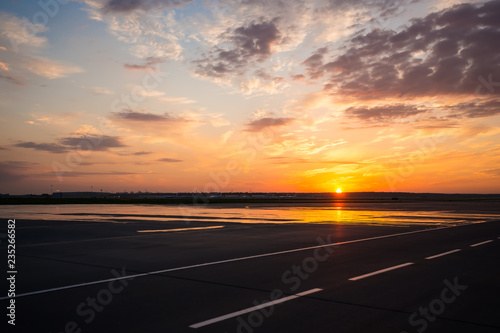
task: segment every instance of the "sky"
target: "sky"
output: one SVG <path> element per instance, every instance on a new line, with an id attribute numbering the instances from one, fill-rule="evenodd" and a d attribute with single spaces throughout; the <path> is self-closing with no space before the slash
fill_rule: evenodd
<path id="1" fill-rule="evenodd" d="M 500 1 L 406 0 L 228 0 L 211 1 L 177 0 L 58 0 L 24 1 L 4 0 L 0 6 L 0 193 L 18 194 L 63 191 L 236 192 L 329 192 L 341 188 L 344 192 L 371 191 L 466 193 L 500 193 Z"/>

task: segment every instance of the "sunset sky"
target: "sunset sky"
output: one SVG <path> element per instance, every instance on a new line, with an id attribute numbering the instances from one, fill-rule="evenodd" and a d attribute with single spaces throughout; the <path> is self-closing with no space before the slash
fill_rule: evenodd
<path id="1" fill-rule="evenodd" d="M 268 0 L 224 0 L 218 1 L 160 0 L 4 1 L 0 5 L 0 193 L 47 193 L 57 191 L 136 191 L 165 192 L 191 191 L 206 192 L 255 191 L 292 192 L 371 191 L 498 193 L 500 188 L 500 1 L 378 0 Z"/>

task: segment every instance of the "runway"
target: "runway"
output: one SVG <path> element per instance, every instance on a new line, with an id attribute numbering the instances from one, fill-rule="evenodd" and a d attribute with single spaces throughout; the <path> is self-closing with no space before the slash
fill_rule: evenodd
<path id="1" fill-rule="evenodd" d="M 500 221 L 445 227 L 412 226 L 408 227 L 310 224 L 257 224 L 196 221 L 142 222 L 140 229 L 135 223 L 103 223 L 17 220 L 16 327 L 8 327 L 11 332 L 328 332 L 498 332 L 500 328 L 498 296 L 500 292 Z M 9 305 L 3 292 L 2 307 Z M 138 229 L 162 231 L 142 233 Z"/>

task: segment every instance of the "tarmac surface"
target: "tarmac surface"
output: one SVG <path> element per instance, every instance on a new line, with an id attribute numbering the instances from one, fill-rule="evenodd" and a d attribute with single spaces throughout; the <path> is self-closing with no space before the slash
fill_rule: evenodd
<path id="1" fill-rule="evenodd" d="M 7 298 L 5 279 L 2 285 L 0 305 L 4 311 L 2 319 L 10 332 L 280 332 L 500 332 L 500 221 L 445 227 L 414 226 L 404 227 L 359 225 L 236 223 L 216 221 L 142 221 L 140 227 L 131 220 L 112 222 L 16 220 L 16 326 L 7 325 L 6 308 L 11 300 Z M 6 253 L 6 242 L 2 240 L 0 251 Z"/>

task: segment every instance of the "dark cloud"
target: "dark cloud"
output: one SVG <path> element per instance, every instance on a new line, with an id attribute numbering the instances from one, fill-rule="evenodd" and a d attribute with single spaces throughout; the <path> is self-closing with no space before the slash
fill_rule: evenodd
<path id="1" fill-rule="evenodd" d="M 149 69 L 152 70 L 156 70 L 155 65 L 166 62 L 165 61 L 165 59 L 161 58 L 151 57 L 147 57 L 144 62 L 144 64 L 124 64 L 124 68 L 128 70 L 145 70 Z"/>
<path id="2" fill-rule="evenodd" d="M 26 86 L 26 84 L 18 78 L 9 75 L 1 74 L 0 72 L 0 79 L 3 79 L 12 84 L 20 86 Z"/>
<path id="3" fill-rule="evenodd" d="M 120 112 L 115 112 L 114 117 L 121 120 L 141 122 L 179 122 L 186 121 L 184 119 L 170 115 L 169 113 L 165 113 L 161 115 L 151 113 L 142 111 L 126 110 Z"/>
<path id="4" fill-rule="evenodd" d="M 27 171 L 31 165 L 35 165 L 37 163 L 33 163 L 21 161 L 5 161 L 0 163 L 0 182 L 3 184 L 11 182 L 15 182 L 26 178 L 26 174 L 19 171 Z"/>
<path id="5" fill-rule="evenodd" d="M 73 137 L 66 137 L 59 140 L 61 144 L 73 149 L 78 149 L 92 151 L 106 151 L 112 148 L 128 147 L 121 142 L 121 138 L 116 136 L 98 135 L 83 135 L 85 136 Z"/>
<path id="6" fill-rule="evenodd" d="M 83 136 L 75 136 L 65 137 L 58 140 L 58 143 L 45 143 L 23 142 L 15 144 L 16 147 L 29 148 L 41 151 L 45 151 L 57 154 L 65 153 L 75 149 L 83 151 L 106 151 L 111 148 L 128 147 L 122 143 L 120 137 L 101 135 L 85 135 Z"/>
<path id="7" fill-rule="evenodd" d="M 140 152 L 135 152 L 131 154 L 135 156 L 140 156 L 152 154 L 152 152 L 144 151 L 138 151 Z"/>
<path id="8" fill-rule="evenodd" d="M 305 66 L 309 76 L 312 79 L 317 79 L 323 76 L 323 61 L 325 56 L 328 52 L 328 47 L 324 47 L 317 50 L 307 59 L 300 64 Z"/>
<path id="9" fill-rule="evenodd" d="M 299 81 L 303 82 L 306 81 L 306 76 L 303 74 L 298 74 L 296 75 L 292 75 L 292 80 L 295 81 Z"/>
<path id="10" fill-rule="evenodd" d="M 59 153 L 64 153 L 68 151 L 68 147 L 65 146 L 60 144 L 52 143 L 43 143 L 25 142 L 21 142 L 19 143 L 14 145 L 14 146 L 24 148 L 29 148 L 41 151 L 45 151 L 58 154 Z"/>
<path id="11" fill-rule="evenodd" d="M 278 17 L 270 21 L 254 22 L 247 26 L 242 26 L 233 30 L 229 30 L 220 37 L 232 46 L 228 49 L 224 49 L 218 46 L 214 47 L 203 59 L 195 61 L 197 67 L 196 72 L 200 75 L 208 77 L 223 77 L 229 74 L 243 74 L 246 70 L 246 66 L 264 61 L 271 56 L 273 44 L 280 42 L 281 34 L 277 26 Z"/>
<path id="12" fill-rule="evenodd" d="M 183 160 L 168 158 L 163 158 L 156 160 L 160 162 L 170 163 L 174 163 L 183 162 Z"/>
<path id="13" fill-rule="evenodd" d="M 403 104 L 398 104 L 394 105 L 388 105 L 373 107 L 350 107 L 343 112 L 349 117 L 367 121 L 386 122 L 390 122 L 396 119 L 405 118 L 419 114 L 427 111 L 427 109 L 420 109 L 414 106 L 407 105 Z"/>
<path id="14" fill-rule="evenodd" d="M 8 148 L 1 146 L 0 145 L 0 150 L 8 150 Z"/>
<path id="15" fill-rule="evenodd" d="M 500 1 L 491 1 L 482 5 L 468 4 L 457 5 L 443 11 L 431 14 L 424 18 L 412 20 L 410 25 L 398 32 L 378 29 L 369 32 L 356 35 L 345 46 L 346 52 L 326 62 L 322 48 L 304 62 L 311 79 L 328 75 L 329 79 L 325 86 L 326 90 L 337 95 L 359 99 L 377 99 L 387 97 L 417 97 L 441 95 L 477 95 L 478 90 L 483 94 L 500 93 L 500 28 Z"/>
<path id="16" fill-rule="evenodd" d="M 140 151 L 136 152 L 117 152 L 116 154 L 120 156 L 141 156 L 153 154 L 152 152 L 146 151 Z"/>
<path id="17" fill-rule="evenodd" d="M 500 101 L 496 100 L 490 100 L 490 101 L 479 103 L 481 102 L 477 102 L 461 103 L 456 105 L 450 106 L 445 107 L 444 109 L 449 112 L 449 117 L 454 118 L 476 118 L 494 116 L 500 114 Z"/>
<path id="18" fill-rule="evenodd" d="M 267 128 L 274 127 L 284 126 L 289 124 L 295 120 L 294 118 L 275 118 L 265 117 L 267 118 L 263 118 L 247 123 L 246 126 L 247 126 L 246 131 L 254 132 L 261 131 Z"/>
<path id="19" fill-rule="evenodd" d="M 348 118 L 354 118 L 376 124 L 389 124 L 395 120 L 410 117 L 419 114 L 427 114 L 413 121 L 412 123 L 414 129 L 453 128 L 461 127 L 457 120 L 467 118 L 479 118 L 500 115 L 500 101 L 494 100 L 490 100 L 485 102 L 469 102 L 452 105 L 441 106 L 436 108 L 430 107 L 419 107 L 412 105 L 403 104 L 385 105 L 374 107 L 365 106 L 361 107 L 351 107 L 343 111 Z"/>
<path id="20" fill-rule="evenodd" d="M 133 175 L 139 174 L 141 173 L 129 172 L 114 171 L 108 172 L 79 172 L 71 171 L 73 172 L 68 172 L 63 175 L 66 177 L 77 177 L 90 176 L 103 175 L 114 176 Z M 53 173 L 49 174 L 53 176 Z"/>
<path id="21" fill-rule="evenodd" d="M 106 0 L 102 9 L 106 13 L 115 13 L 126 14 L 133 11 L 138 10 L 149 10 L 161 8 L 166 8 L 177 7 L 191 2 L 194 0 Z"/>
<path id="22" fill-rule="evenodd" d="M 124 64 L 124 68 L 128 70 L 139 70 L 154 69 L 151 66 L 147 65 L 128 64 Z"/>

